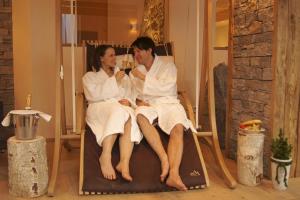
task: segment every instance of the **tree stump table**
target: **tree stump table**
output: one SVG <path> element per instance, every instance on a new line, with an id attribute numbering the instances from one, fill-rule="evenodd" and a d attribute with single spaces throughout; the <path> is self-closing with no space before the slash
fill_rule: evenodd
<path id="1" fill-rule="evenodd" d="M 46 146 L 46 142 L 45 138 L 41 136 L 37 136 L 35 139 L 29 140 L 19 140 L 12 136 L 7 142 L 8 156 L 8 166 L 9 188 L 9 193 L 15 196 L 22 197 L 36 197 L 42 195 L 47 192 L 48 180 L 48 170 L 47 161 Z"/>

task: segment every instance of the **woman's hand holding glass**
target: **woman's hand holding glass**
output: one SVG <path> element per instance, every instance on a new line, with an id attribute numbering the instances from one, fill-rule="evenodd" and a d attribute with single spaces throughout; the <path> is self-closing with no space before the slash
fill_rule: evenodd
<path id="1" fill-rule="evenodd" d="M 124 75 L 125 77 L 125 72 L 123 71 L 118 71 L 117 73 L 116 71 L 115 77 L 118 83 L 119 82 L 123 79 Z"/>

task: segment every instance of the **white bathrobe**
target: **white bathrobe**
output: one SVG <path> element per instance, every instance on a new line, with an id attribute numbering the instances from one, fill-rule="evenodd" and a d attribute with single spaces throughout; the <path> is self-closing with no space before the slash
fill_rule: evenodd
<path id="1" fill-rule="evenodd" d="M 123 134 L 124 130 L 124 126 L 127 120 L 131 117 L 131 141 L 137 143 L 141 142 L 142 135 L 136 122 L 134 111 L 131 107 L 122 105 L 118 101 L 122 99 L 128 99 L 133 105 L 134 103 L 131 97 L 132 92 L 131 89 L 131 81 L 127 75 L 122 79 L 120 84 L 117 83 L 115 76 L 109 77 L 103 69 L 101 69 L 97 72 L 87 72 L 83 77 L 83 84 L 84 92 L 85 96 L 89 103 L 86 115 L 86 121 L 92 130 L 96 137 L 98 145 L 102 146 L 102 142 L 105 137 L 114 134 L 118 133 Z M 119 71 L 116 67 L 115 73 Z"/>
<path id="2" fill-rule="evenodd" d="M 165 133 L 170 134 L 171 131 L 176 124 L 181 124 L 187 129 L 191 128 L 194 132 L 195 130 L 191 122 L 187 117 L 184 109 L 177 97 L 177 70 L 175 64 L 171 62 L 164 62 L 156 55 L 153 64 L 148 72 L 147 71 L 144 65 L 137 66 L 138 70 L 145 75 L 145 81 L 135 77 L 131 73 L 130 75 L 133 85 L 135 89 L 135 93 L 134 98 L 142 100 L 150 104 L 150 106 L 140 106 L 135 110 L 136 115 L 141 114 L 145 116 L 152 124 L 154 119 L 158 118 L 158 124 Z"/>

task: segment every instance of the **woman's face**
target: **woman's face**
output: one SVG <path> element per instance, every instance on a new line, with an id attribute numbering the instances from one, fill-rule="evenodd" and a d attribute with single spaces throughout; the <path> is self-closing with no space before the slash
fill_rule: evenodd
<path id="1" fill-rule="evenodd" d="M 112 48 L 108 48 L 105 52 L 104 56 L 102 57 L 100 57 L 102 64 L 102 66 L 115 67 L 116 63 L 116 59 L 115 50 Z"/>

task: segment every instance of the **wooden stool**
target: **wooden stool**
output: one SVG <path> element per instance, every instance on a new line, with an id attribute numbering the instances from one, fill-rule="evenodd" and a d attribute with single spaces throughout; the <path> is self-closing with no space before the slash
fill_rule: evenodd
<path id="1" fill-rule="evenodd" d="M 29 140 L 18 140 L 14 137 L 10 138 L 7 143 L 8 155 L 8 166 L 9 188 L 9 193 L 15 196 L 22 197 L 36 197 L 45 194 L 47 190 L 48 182 L 48 170 L 46 148 L 46 142 L 45 138 L 41 136 L 37 136 L 35 139 Z"/>

